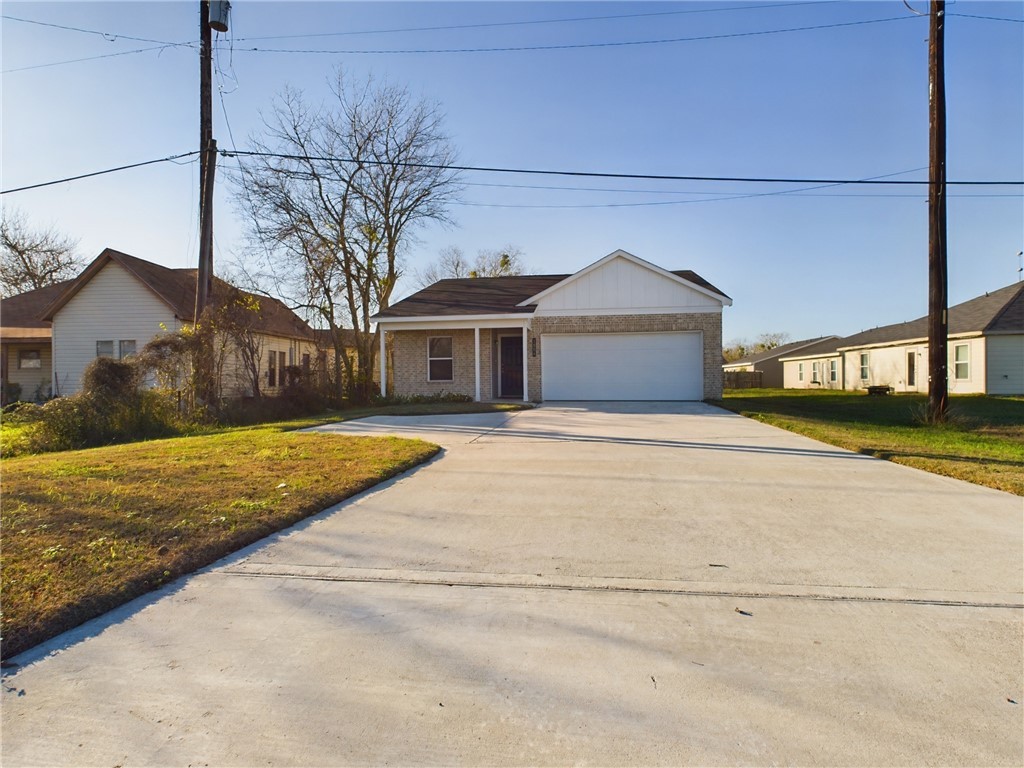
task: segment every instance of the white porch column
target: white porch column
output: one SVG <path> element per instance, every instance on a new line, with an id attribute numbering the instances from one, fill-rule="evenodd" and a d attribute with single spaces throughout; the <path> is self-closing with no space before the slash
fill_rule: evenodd
<path id="1" fill-rule="evenodd" d="M 481 376 L 480 347 L 480 329 L 477 325 L 474 329 L 475 361 L 475 401 L 479 402 L 481 399 Z"/>
<path id="2" fill-rule="evenodd" d="M 382 325 L 378 324 L 380 336 L 380 381 L 381 395 L 387 397 L 387 369 L 386 346 L 386 336 L 385 331 Z"/>
<path id="3" fill-rule="evenodd" d="M 525 321 L 523 326 L 522 339 L 522 353 L 523 363 L 522 367 L 523 391 L 523 402 L 529 402 L 528 356 L 528 321 Z"/>

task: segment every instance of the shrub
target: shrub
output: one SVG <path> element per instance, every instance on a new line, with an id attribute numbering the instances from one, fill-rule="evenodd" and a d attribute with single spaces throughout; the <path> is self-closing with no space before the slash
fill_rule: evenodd
<path id="1" fill-rule="evenodd" d="M 36 452 L 73 449 L 168 436 L 180 433 L 183 426 L 178 416 L 176 401 L 166 392 L 139 389 L 139 374 L 132 364 L 105 358 L 98 358 L 87 367 L 83 375 L 83 390 L 79 394 L 50 401 L 38 409 L 38 422 L 31 435 L 32 449 Z"/>
<path id="2" fill-rule="evenodd" d="M 3 385 L 0 395 L 1 404 L 5 406 L 9 404 L 18 402 L 22 395 L 22 386 L 15 382 L 6 382 Z"/>
<path id="3" fill-rule="evenodd" d="M 445 403 L 464 403 L 473 402 L 473 398 L 468 395 L 446 392 L 429 395 L 391 395 L 386 397 L 378 396 L 375 400 L 375 404 L 384 405 L 422 404 Z"/>

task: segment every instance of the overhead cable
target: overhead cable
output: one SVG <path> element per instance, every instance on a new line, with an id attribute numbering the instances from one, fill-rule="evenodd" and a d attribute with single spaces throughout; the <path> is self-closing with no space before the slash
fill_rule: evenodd
<path id="1" fill-rule="evenodd" d="M 451 165 L 389 161 L 357 160 L 346 158 L 252 151 L 235 151 L 221 150 L 220 154 L 225 157 L 258 157 L 321 162 L 360 163 L 364 165 L 384 165 L 415 168 L 472 172 L 579 177 L 679 181 L 733 182 L 744 183 L 846 184 L 883 185 L 927 185 L 929 180 L 866 179 L 754 177 L 644 174 L 494 167 Z M 946 185 L 983 186 L 1024 186 L 1024 181 L 967 180 L 963 181 L 947 181 Z"/>
<path id="2" fill-rule="evenodd" d="M 237 42 L 248 41 L 332 37 L 443 31 L 490 28 L 612 20 L 726 12 L 834 4 L 840 0 L 813 0 L 809 2 L 795 2 L 741 6 L 727 5 L 712 8 L 692 9 L 596 16 L 524 20 L 500 22 L 485 22 L 465 24 L 332 32 L 261 36 L 254 36 L 238 38 Z"/>
<path id="3" fill-rule="evenodd" d="M 19 192 L 55 185 L 130 169 L 166 162 L 172 162 L 179 159 L 201 154 L 196 150 L 166 157 L 130 164 L 83 174 L 0 191 L 0 195 L 4 195 Z"/>
<path id="4" fill-rule="evenodd" d="M 301 54 L 353 55 L 478 53 L 543 51 L 554 50 L 585 49 L 655 45 L 727 39 L 839 28 L 903 21 L 916 18 L 911 15 L 885 18 L 757 31 L 635 41 L 612 41 L 589 43 L 462 48 L 404 49 L 290 49 L 247 47 L 235 47 L 238 52 Z"/>

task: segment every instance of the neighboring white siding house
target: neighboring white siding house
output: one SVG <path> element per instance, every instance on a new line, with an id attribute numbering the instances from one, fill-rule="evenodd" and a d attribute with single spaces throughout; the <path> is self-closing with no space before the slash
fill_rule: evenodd
<path id="1" fill-rule="evenodd" d="M 83 371 L 90 362 L 101 355 L 119 358 L 135 353 L 158 334 L 178 331 L 181 325 L 173 310 L 120 264 L 110 260 L 53 316 L 53 390 L 55 395 L 71 395 L 80 391 Z"/>
<path id="2" fill-rule="evenodd" d="M 1018 283 L 953 306 L 948 309 L 947 363 L 949 392 L 955 394 L 1024 394 L 1024 283 Z M 838 340 L 819 357 L 804 355 L 789 356 L 783 360 L 785 386 L 797 389 L 823 385 L 813 385 L 816 363 L 823 372 L 834 354 L 839 357 L 839 389 L 860 390 L 872 386 L 889 386 L 896 392 L 928 392 L 929 378 L 928 317 L 921 317 L 913 321 L 876 328 Z"/>
<path id="3" fill-rule="evenodd" d="M 47 309 L 43 319 L 52 322 L 53 372 L 54 395 L 70 395 L 80 391 L 84 369 L 97 357 L 125 358 L 142 351 L 146 344 L 161 334 L 175 332 L 194 323 L 196 270 L 171 269 L 109 249 L 94 260 Z M 214 283 L 214 298 L 228 307 L 239 301 L 244 307 L 255 343 L 261 394 L 277 394 L 285 384 L 287 366 L 309 368 L 316 362 L 316 347 L 312 329 L 276 299 L 245 294 L 216 279 Z M 220 339 L 223 361 L 219 383 L 222 396 L 253 395 L 252 378 L 243 366 L 236 346 Z"/>

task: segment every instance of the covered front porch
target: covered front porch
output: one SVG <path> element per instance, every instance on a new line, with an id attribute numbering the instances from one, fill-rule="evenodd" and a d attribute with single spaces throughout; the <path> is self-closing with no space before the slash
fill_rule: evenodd
<path id="1" fill-rule="evenodd" d="M 380 321 L 381 391 L 403 396 L 451 393 L 471 396 L 475 401 L 514 400 L 527 402 L 531 399 L 530 380 L 531 357 L 536 358 L 535 340 L 530 331 L 530 320 L 520 315 L 511 317 L 418 321 Z M 388 350 L 395 371 L 389 370 Z"/>

